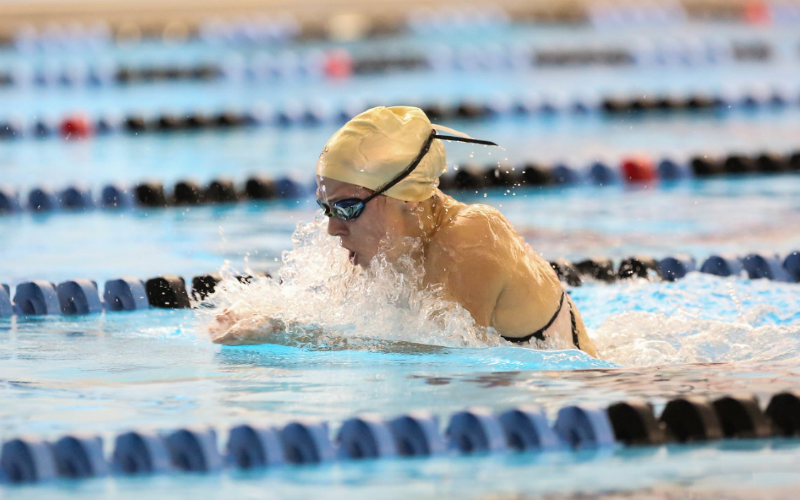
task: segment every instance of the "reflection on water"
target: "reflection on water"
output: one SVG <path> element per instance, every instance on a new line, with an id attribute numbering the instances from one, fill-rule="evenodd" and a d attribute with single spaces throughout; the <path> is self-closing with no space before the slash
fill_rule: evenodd
<path id="1" fill-rule="evenodd" d="M 282 422 L 304 415 L 339 421 L 364 410 L 390 417 L 415 409 L 428 409 L 443 416 L 471 405 L 484 405 L 499 410 L 522 404 L 542 405 L 552 415 L 560 406 L 587 401 L 604 405 L 632 397 L 645 398 L 659 407 L 669 398 L 689 394 L 715 396 L 735 392 L 755 392 L 765 404 L 771 394 L 800 386 L 800 368 L 794 360 L 753 361 L 625 367 L 589 357 L 577 351 L 540 351 L 515 347 L 438 349 L 432 352 L 412 352 L 356 350 L 320 350 L 274 345 L 222 349 L 195 335 L 193 312 L 152 311 L 145 313 L 113 315 L 75 319 L 56 318 L 18 321 L 0 334 L 0 397 L 11 403 L 0 408 L 0 438 L 29 432 L 50 435 L 73 430 L 113 432 L 141 425 L 167 428 L 194 422 L 226 426 L 246 419 Z M 68 336 L 73 331 L 87 332 L 82 337 Z"/>

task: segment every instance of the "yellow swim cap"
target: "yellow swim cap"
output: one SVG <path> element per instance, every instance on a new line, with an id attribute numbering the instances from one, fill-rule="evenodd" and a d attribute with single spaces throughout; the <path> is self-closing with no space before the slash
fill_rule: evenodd
<path id="1" fill-rule="evenodd" d="M 372 108 L 356 116 L 331 137 L 320 156 L 316 168 L 316 175 L 361 186 L 373 190 L 377 190 L 402 173 L 416 158 L 435 127 L 421 109 L 414 107 L 399 106 Z M 433 141 L 428 152 L 411 174 L 385 192 L 386 196 L 405 201 L 422 201 L 431 197 L 437 188 L 439 177 L 447 170 L 445 149 L 441 141 Z"/>

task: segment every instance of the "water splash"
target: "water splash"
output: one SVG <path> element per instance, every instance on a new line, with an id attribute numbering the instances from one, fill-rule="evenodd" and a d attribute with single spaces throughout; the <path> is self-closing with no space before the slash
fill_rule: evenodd
<path id="1" fill-rule="evenodd" d="M 215 294 L 198 309 L 199 322 L 206 331 L 220 311 L 230 307 L 240 312 L 232 328 L 257 333 L 265 343 L 325 349 L 353 349 L 397 352 L 427 352 L 442 347 L 487 347 L 508 346 L 494 330 L 479 328 L 465 309 L 444 299 L 439 289 L 420 290 L 424 272 L 409 259 L 391 265 L 379 257 L 367 271 L 349 264 L 347 252 L 339 246 L 337 239 L 327 235 L 325 218 L 319 217 L 312 222 L 299 224 L 293 236 L 293 249 L 283 253 L 283 265 L 274 279 L 256 279 L 250 286 L 238 283 L 230 269 Z M 693 272 L 680 282 L 668 283 L 637 280 L 608 285 L 591 283 L 571 292 L 583 316 L 602 359 L 623 366 L 652 366 L 694 363 L 800 361 L 800 296 L 796 285 L 739 278 L 725 279 Z M 566 348 L 542 343 L 535 348 Z"/>
<path id="2" fill-rule="evenodd" d="M 643 281 L 586 287 L 572 294 L 587 320 L 590 331 L 602 358 L 626 366 L 650 366 L 695 363 L 800 361 L 800 295 L 796 285 L 763 280 L 750 280 L 743 278 L 728 278 L 692 273 L 682 281 L 670 284 Z"/>
<path id="3" fill-rule="evenodd" d="M 293 249 L 282 254 L 283 265 L 274 279 L 256 279 L 250 284 L 238 283 L 230 270 L 223 270 L 227 276 L 217 287 L 217 292 L 198 307 L 198 318 L 204 328 L 217 336 L 225 331 L 254 333 L 262 342 L 334 349 L 351 348 L 371 350 L 414 346 L 475 347 L 499 346 L 505 344 L 494 330 L 478 327 L 466 309 L 444 299 L 440 289 L 433 287 L 422 288 L 423 270 L 408 256 L 414 252 L 408 250 L 398 262 L 390 264 L 379 254 L 367 270 L 352 266 L 348 259 L 348 252 L 340 247 L 337 239 L 327 235 L 325 218 L 319 215 L 312 223 L 299 223 L 292 239 Z M 226 308 L 236 311 L 234 320 L 220 332 L 215 317 Z M 410 239 L 406 244 L 412 246 L 420 244 Z"/>

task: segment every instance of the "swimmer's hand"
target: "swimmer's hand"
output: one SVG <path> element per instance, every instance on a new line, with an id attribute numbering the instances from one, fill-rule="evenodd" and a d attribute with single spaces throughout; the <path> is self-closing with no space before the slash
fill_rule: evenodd
<path id="1" fill-rule="evenodd" d="M 215 320 L 208 329 L 214 343 L 226 345 L 252 345 L 266 343 L 271 336 L 285 330 L 285 324 L 279 319 L 245 313 L 235 308 L 228 308 L 216 316 Z"/>

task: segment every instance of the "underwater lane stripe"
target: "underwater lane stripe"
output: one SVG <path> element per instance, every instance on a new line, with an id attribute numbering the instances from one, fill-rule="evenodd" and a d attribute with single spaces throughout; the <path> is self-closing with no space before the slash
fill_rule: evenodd
<path id="1" fill-rule="evenodd" d="M 485 407 L 473 407 L 453 414 L 443 433 L 436 415 L 423 411 L 416 411 L 387 421 L 374 414 L 356 416 L 344 422 L 333 440 L 327 422 L 310 419 L 294 421 L 283 427 L 245 424 L 229 429 L 225 451 L 219 450 L 217 431 L 211 427 L 194 427 L 158 432 L 132 431 L 117 435 L 111 457 L 104 457 L 102 437 L 78 434 L 64 436 L 53 442 L 29 437 L 12 439 L 4 442 L 0 451 L 0 483 L 13 484 L 39 483 L 57 478 L 84 479 L 99 477 L 147 476 L 185 472 L 211 474 L 227 469 L 252 470 L 278 469 L 286 464 L 309 466 L 325 463 L 373 460 L 397 457 L 446 457 L 519 453 L 546 453 L 558 451 L 597 451 L 606 454 L 623 447 L 649 447 L 731 439 L 779 439 L 800 437 L 800 392 L 784 392 L 773 396 L 763 412 L 757 398 L 748 394 L 726 395 L 714 400 L 690 395 L 668 401 L 659 418 L 648 401 L 633 399 L 612 404 L 606 408 L 589 405 L 574 405 L 560 408 L 552 425 L 539 407 L 522 406 L 498 414 Z"/>
<path id="2" fill-rule="evenodd" d="M 86 279 L 71 280 L 56 284 L 41 279 L 17 284 L 12 300 L 11 287 L 0 283 L 0 319 L 15 316 L 64 315 L 97 314 L 103 312 L 145 310 L 151 308 L 179 309 L 193 307 L 192 301 L 202 301 L 212 294 L 223 277 L 219 272 L 192 277 L 190 288 L 182 277 L 171 275 L 160 276 L 144 281 L 134 277 L 124 277 L 106 281 L 101 296 L 97 282 Z M 596 257 L 575 262 L 562 258 L 549 262 L 561 281 L 572 287 L 580 286 L 587 280 L 599 283 L 613 283 L 619 280 L 638 278 L 671 282 L 682 278 L 697 269 L 695 259 L 688 255 L 675 255 L 658 260 L 648 256 L 636 255 L 621 260 L 616 267 L 611 259 Z M 707 258 L 700 268 L 700 272 L 725 277 L 746 275 L 750 279 L 766 279 L 783 282 L 800 283 L 800 251 L 794 251 L 782 259 L 776 254 L 749 254 L 743 257 L 725 254 L 713 255 Z M 270 278 L 267 272 L 256 272 L 251 275 L 234 276 L 240 283 L 247 284 L 255 279 Z"/>

